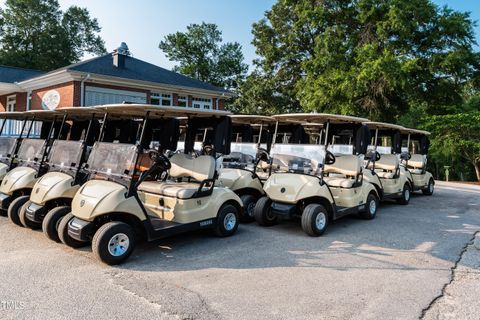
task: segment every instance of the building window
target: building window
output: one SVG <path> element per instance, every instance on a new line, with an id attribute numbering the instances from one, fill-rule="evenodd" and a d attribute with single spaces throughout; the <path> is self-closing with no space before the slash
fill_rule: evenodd
<path id="1" fill-rule="evenodd" d="M 172 96 L 171 94 L 159 93 L 151 93 L 151 98 L 150 100 L 153 105 L 172 106 Z"/>
<path id="2" fill-rule="evenodd" d="M 185 107 L 187 106 L 187 96 L 178 96 L 178 106 Z"/>
<path id="3" fill-rule="evenodd" d="M 194 108 L 207 109 L 212 109 L 212 99 L 208 98 L 204 98 L 194 97 L 192 99 Z"/>

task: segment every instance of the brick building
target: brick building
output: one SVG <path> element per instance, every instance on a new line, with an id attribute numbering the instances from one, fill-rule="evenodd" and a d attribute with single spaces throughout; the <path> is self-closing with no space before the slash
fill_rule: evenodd
<path id="1" fill-rule="evenodd" d="M 125 102 L 142 103 L 203 109 L 224 109 L 225 99 L 231 98 L 231 93 L 221 88 L 179 74 L 135 58 L 129 55 L 128 47 L 123 43 L 120 47 L 112 53 L 94 58 L 74 64 L 46 73 L 25 69 L 0 66 L 0 111 L 19 111 L 45 109 L 53 109 L 74 106 L 87 106 Z"/>

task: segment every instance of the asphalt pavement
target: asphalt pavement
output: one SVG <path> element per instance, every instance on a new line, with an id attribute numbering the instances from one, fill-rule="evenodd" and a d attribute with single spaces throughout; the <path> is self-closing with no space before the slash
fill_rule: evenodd
<path id="1" fill-rule="evenodd" d="M 253 224 L 241 225 L 236 236 L 218 239 L 207 232 L 198 232 L 140 245 L 127 262 L 117 267 L 107 266 L 95 260 L 90 248 L 75 250 L 50 241 L 40 232 L 17 227 L 0 216 L 0 319 L 272 319 L 476 319 L 480 311 L 478 300 L 480 293 L 480 253 L 472 244 L 475 233 L 480 231 L 480 187 L 459 184 L 437 183 L 434 196 L 415 195 L 408 206 L 389 203 L 381 205 L 377 218 L 369 222 L 353 216 L 335 221 L 321 238 L 306 237 L 297 222 L 285 222 L 273 227 L 263 228 Z"/>

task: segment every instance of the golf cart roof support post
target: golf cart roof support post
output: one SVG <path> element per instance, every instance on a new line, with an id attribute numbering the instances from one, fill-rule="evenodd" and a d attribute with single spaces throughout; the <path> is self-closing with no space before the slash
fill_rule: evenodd
<path id="1" fill-rule="evenodd" d="M 63 129 L 63 125 L 64 126 L 67 115 L 66 112 L 62 118 L 62 121 L 60 125 L 58 134 L 57 135 L 56 139 L 60 139 L 61 137 L 61 133 Z"/>
<path id="2" fill-rule="evenodd" d="M 325 128 L 325 137 L 324 150 L 325 154 L 322 160 L 322 172 L 320 176 L 321 184 L 323 185 L 324 170 L 326 161 L 326 157 L 328 146 L 328 136 L 329 132 L 330 120 L 327 120 L 327 122 Z"/>
<path id="3" fill-rule="evenodd" d="M 261 143 L 262 133 L 263 127 L 263 123 L 260 124 L 259 134 L 258 143 L 258 147 L 260 147 Z"/>
<path id="4" fill-rule="evenodd" d="M 108 115 L 108 114 L 106 111 L 103 117 L 102 125 L 101 125 L 99 134 L 98 139 L 99 142 L 103 140 L 104 129 L 105 129 L 107 119 Z"/>
<path id="5" fill-rule="evenodd" d="M 35 117 L 34 115 L 30 123 L 30 126 L 29 126 L 26 138 L 28 139 L 30 135 L 31 131 L 32 128 L 35 121 Z M 53 127 L 53 122 L 52 125 Z"/>
<path id="6" fill-rule="evenodd" d="M 239 141 L 239 137 L 240 133 L 236 133 L 236 139 L 235 139 L 238 144 Z"/>
<path id="7" fill-rule="evenodd" d="M 407 143 L 407 153 L 411 152 L 410 151 L 410 133 L 408 134 Z"/>
<path id="8" fill-rule="evenodd" d="M 0 130 L 0 137 L 3 132 L 4 127 L 6 123 L 7 119 L 6 118 L 4 119 L 3 120 Z"/>
<path id="9" fill-rule="evenodd" d="M 206 143 L 205 142 L 208 129 L 206 128 L 205 127 L 202 141 L 202 144 Z"/>
<path id="10" fill-rule="evenodd" d="M 26 118 L 23 120 L 22 127 L 22 129 L 19 135 L 19 139 L 21 139 L 22 138 L 25 127 L 28 121 Z"/>
<path id="11" fill-rule="evenodd" d="M 89 136 L 92 124 L 95 119 L 95 114 L 92 113 L 92 116 L 88 124 L 87 129 L 85 133 L 85 137 L 82 144 L 81 159 L 78 164 L 75 179 L 76 180 L 79 175 L 79 172 L 83 164 L 81 160 L 85 158 L 85 154 L 87 150 L 87 146 L 88 136 Z"/>
<path id="12" fill-rule="evenodd" d="M 276 139 L 278 131 L 278 129 L 279 121 L 276 121 L 274 133 L 272 143 L 272 148 L 276 143 Z"/>
<path id="13" fill-rule="evenodd" d="M 135 188 L 133 188 L 136 184 L 133 178 L 135 175 L 140 153 L 143 144 L 143 140 L 145 135 L 145 130 L 148 119 L 149 119 L 150 111 L 147 111 L 144 118 L 140 135 L 137 145 L 136 155 L 133 169 L 132 174 L 132 178 L 130 181 L 130 185 L 128 189 L 128 197 L 136 193 L 132 190 Z"/>
<path id="14" fill-rule="evenodd" d="M 45 146 L 42 157 L 40 161 L 40 165 L 39 165 L 38 169 L 39 171 L 42 167 L 45 161 L 47 156 L 48 156 L 50 140 L 52 139 L 52 136 L 54 132 L 54 128 L 57 117 L 56 114 L 53 118 L 52 124 L 51 124 L 48 136 L 46 140 Z"/>
<path id="15" fill-rule="evenodd" d="M 375 131 L 374 145 L 374 149 L 375 151 L 377 150 L 378 140 L 378 133 L 379 129 L 377 127 Z"/>

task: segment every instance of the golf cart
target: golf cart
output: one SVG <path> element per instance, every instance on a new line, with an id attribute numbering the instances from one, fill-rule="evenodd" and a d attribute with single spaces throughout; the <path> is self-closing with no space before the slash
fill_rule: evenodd
<path id="1" fill-rule="evenodd" d="M 271 135 L 269 131 L 269 126 L 275 123 L 274 119 L 266 116 L 248 115 L 231 115 L 233 127 L 233 138 L 236 142 L 232 142 L 230 154 L 223 157 L 223 166 L 219 178 L 220 185 L 228 187 L 238 195 L 242 201 L 244 210 L 240 221 L 247 222 L 254 221 L 254 208 L 257 201 L 260 197 L 264 195 L 263 184 L 267 177 L 266 173 L 261 168 L 261 162 L 265 162 L 268 158 L 269 149 L 271 144 Z"/>
<path id="2" fill-rule="evenodd" d="M 3 119 L 0 129 L 0 185 L 7 172 L 16 166 L 15 156 L 21 143 L 22 137 L 23 132 L 28 121 L 24 113 L 22 112 L 0 112 L 0 119 Z M 11 131 L 6 127 L 13 127 L 17 126 L 22 129 L 20 129 L 18 137 L 12 136 L 1 136 L 6 131 Z"/>
<path id="3" fill-rule="evenodd" d="M 96 142 L 93 147 L 84 169 L 91 173 L 90 180 L 80 187 L 72 201 L 72 211 L 63 218 L 58 227 L 59 238 L 63 243 L 72 247 L 80 247 L 91 241 L 94 254 L 100 260 L 109 265 L 121 263 L 127 259 L 134 249 L 137 236 L 151 241 L 187 231 L 199 229 L 213 229 L 218 236 L 228 236 L 234 234 L 237 228 L 242 205 L 240 198 L 228 188 L 217 187 L 213 186 L 218 176 L 216 170 L 216 153 L 229 153 L 231 123 L 227 112 L 199 110 L 182 108 L 131 104 L 133 105 L 109 105 L 96 107 L 111 117 L 127 119 L 133 118 L 143 120 L 135 144 Z M 198 131 L 207 127 L 211 130 L 212 145 L 204 146 L 203 155 L 192 157 L 194 141 Z M 176 150 L 179 133 L 179 122 L 176 117 L 187 115 L 188 119 L 184 153 L 175 153 L 169 158 L 164 154 L 169 150 Z M 151 143 L 153 129 L 158 129 L 159 145 L 157 150 L 147 149 Z M 139 166 L 147 155 L 154 164 Z"/>
<path id="4" fill-rule="evenodd" d="M 82 167 L 88 155 L 88 150 L 98 138 L 99 130 L 98 119 L 104 114 L 92 108 L 84 107 L 71 107 L 57 110 L 58 116 L 62 118 L 62 127 L 70 127 L 68 140 L 56 139 L 53 143 L 46 163 L 49 171 L 36 181 L 29 199 L 19 210 L 19 219 L 23 226 L 35 229 L 42 227 L 44 234 L 52 240 L 59 242 L 57 231 L 58 224 L 62 217 L 71 211 L 70 206 L 73 197 L 79 188 L 88 178 L 88 173 Z"/>
<path id="5" fill-rule="evenodd" d="M 329 145 L 333 138 L 330 128 L 340 125 L 361 123 L 369 120 L 355 117 L 326 114 L 289 114 L 273 116 L 278 120 L 290 120 L 305 123 L 314 123 L 323 124 L 323 133 L 319 140 L 323 140 L 323 146 L 319 144 L 286 145 L 282 144 L 274 144 L 271 151 L 272 165 L 276 170 L 263 185 L 266 196 L 259 199 L 255 208 L 255 219 L 259 225 L 268 226 L 275 224 L 279 218 L 290 218 L 300 217 L 302 228 L 309 236 L 319 236 L 323 234 L 331 220 L 335 220 L 348 214 L 359 213 L 363 218 L 373 219 L 377 212 L 379 197 L 377 191 L 373 185 L 363 180 L 362 163 L 361 154 L 365 154 L 370 138 L 369 131 L 362 130 L 357 137 L 355 155 L 343 155 L 337 158 L 332 152 L 328 151 Z"/>
<path id="6" fill-rule="evenodd" d="M 32 189 L 37 179 L 47 172 L 48 168 L 45 162 L 48 152 L 56 134 L 54 130 L 58 131 L 58 126 L 56 125 L 57 115 L 55 111 L 29 111 L 24 113 L 29 122 L 26 138 L 22 140 L 15 159 L 18 163 L 16 167 L 9 171 L 5 176 L 0 186 L 0 205 L 3 210 L 7 210 L 8 216 L 11 221 L 17 225 L 21 225 L 19 218 L 19 210 L 28 200 Z M 30 137 L 33 127 L 39 124 L 41 121 L 41 129 L 40 138 L 34 139 Z"/>
<path id="7" fill-rule="evenodd" d="M 382 200 L 391 199 L 396 199 L 399 204 L 406 205 L 409 203 L 413 184 L 409 174 L 407 174 L 405 168 L 400 165 L 399 157 L 401 153 L 401 133 L 405 128 L 393 124 L 377 122 L 368 122 L 364 123 L 373 133 L 373 150 L 370 150 L 366 159 L 364 174 L 364 180 L 373 184 L 376 188 Z"/>
<path id="8" fill-rule="evenodd" d="M 426 131 L 414 129 L 405 128 L 402 132 L 402 139 L 407 141 L 406 146 L 402 148 L 401 162 L 410 178 L 413 182 L 413 186 L 412 191 L 416 191 L 421 190 L 424 195 L 432 195 L 434 191 L 435 182 L 432 174 L 426 170 L 427 164 L 427 158 L 429 145 L 429 141 L 428 137 L 430 133 Z"/>

